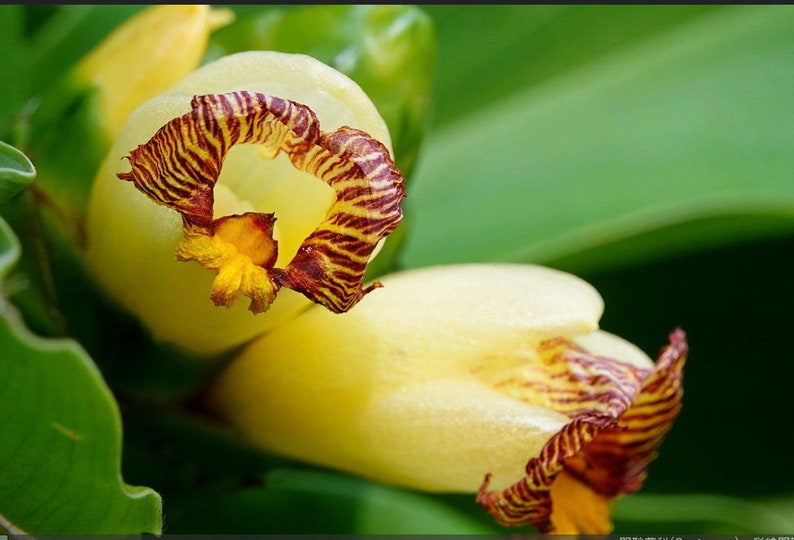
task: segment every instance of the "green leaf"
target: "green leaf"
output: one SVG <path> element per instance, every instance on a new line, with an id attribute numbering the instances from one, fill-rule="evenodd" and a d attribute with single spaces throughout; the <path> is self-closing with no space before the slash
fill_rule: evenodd
<path id="1" fill-rule="evenodd" d="M 599 265 L 625 264 L 680 251 L 730 241 L 737 236 L 745 240 L 794 232 L 794 153 L 790 152 L 794 137 L 790 120 L 794 115 L 790 90 L 794 85 L 794 10 L 789 6 L 730 6 L 695 17 L 560 75 L 523 89 L 444 126 L 429 137 L 410 197 L 415 222 L 402 259 L 410 267 L 445 262 L 480 260 L 533 261 L 584 271 Z M 508 72 L 510 67 L 494 55 L 493 62 Z"/>
<path id="2" fill-rule="evenodd" d="M 436 126 L 441 126 L 476 112 L 489 104 L 496 103 L 518 91 L 535 86 L 641 41 L 718 7 L 707 5 L 544 5 L 466 5 L 423 5 L 422 9 L 432 16 L 440 44 L 435 88 L 437 97 L 433 109 L 433 121 Z"/>
<path id="3" fill-rule="evenodd" d="M 127 18 L 145 7 L 140 5 L 75 5 L 60 5 L 31 38 L 31 49 L 28 64 L 30 68 L 31 89 L 35 91 L 40 90 L 65 73 L 84 55 L 100 42 L 110 31 Z"/>
<path id="4" fill-rule="evenodd" d="M 0 285 L 10 270 L 20 257 L 21 248 L 18 240 L 6 222 L 0 216 Z M 0 294 L 0 305 L 3 309 L 0 314 L 5 313 L 5 299 L 4 295 Z"/>
<path id="5" fill-rule="evenodd" d="M 253 487 L 219 495 L 207 493 L 176 501 L 169 512 L 169 530 L 184 533 L 269 534 L 494 534 L 499 529 L 488 527 L 433 497 L 365 481 L 340 474 L 320 470 L 298 469 L 275 469 L 265 477 L 265 487 Z"/>
<path id="6" fill-rule="evenodd" d="M 0 93 L 3 99 L 3 107 L 0 107 L 0 138 L 8 137 L 9 121 L 12 116 L 22 105 L 27 98 L 27 84 L 25 59 L 28 50 L 23 39 L 24 6 L 18 5 L 1 5 L 0 10 L 0 19 L 3 25 L 3 30 L 0 34 L 0 51 L 2 55 L 2 62 L 0 62 Z"/>
<path id="7" fill-rule="evenodd" d="M 624 533 L 654 530 L 664 530 L 669 533 L 702 534 L 778 534 L 782 531 L 794 531 L 794 519 L 785 506 L 791 507 L 792 500 L 757 501 L 741 499 L 715 494 L 670 494 L 660 495 L 636 494 L 619 500 L 616 505 L 615 518 Z M 775 503 L 782 508 L 775 510 Z"/>
<path id="8" fill-rule="evenodd" d="M 32 182 L 36 174 L 35 168 L 26 155 L 14 147 L 0 140 L 0 205 L 6 202 Z"/>
<path id="9" fill-rule="evenodd" d="M 125 408 L 125 476 L 156 487 L 164 497 L 168 532 L 172 534 L 261 534 L 292 533 L 313 534 L 457 533 L 461 534 L 499 532 L 488 515 L 476 505 L 473 494 L 459 495 L 455 500 L 386 486 L 343 474 L 300 464 L 291 459 L 266 454 L 237 437 L 229 428 L 191 411 L 133 403 Z"/>
<path id="10" fill-rule="evenodd" d="M 100 119 L 99 95 L 95 88 L 89 86 L 73 73 L 61 79 L 53 82 L 41 96 L 42 102 L 32 113 L 29 118 L 26 150 L 37 165 L 38 171 L 37 185 L 46 197 L 46 205 L 57 217 L 58 227 L 76 229 L 81 227 L 93 179 L 112 142 Z"/>
<path id="11" fill-rule="evenodd" d="M 2 57 L 0 64 L 0 93 L 3 97 L 3 106 L 0 110 L 0 137 L 8 139 L 15 144 L 24 147 L 28 130 L 27 121 L 29 115 L 38 105 L 40 100 L 33 98 L 50 87 L 70 70 L 72 66 L 118 24 L 132 14 L 143 8 L 138 5 L 75 5 L 55 6 L 5 5 L 0 7 L 0 18 L 3 22 L 3 30 L 0 34 L 0 50 Z"/>
<path id="12" fill-rule="evenodd" d="M 0 528 L 12 533 L 53 534 L 84 534 L 159 533 L 161 529 L 161 500 L 152 489 L 125 485 L 120 476 L 121 424 L 116 402 L 93 363 L 78 344 L 70 340 L 46 340 L 31 334 L 22 324 L 15 310 L 0 296 L 0 394 L 4 398 L 0 411 L 0 519 Z M 0 219 L 0 277 L 4 277 L 19 256 L 19 244 L 4 220 Z"/>

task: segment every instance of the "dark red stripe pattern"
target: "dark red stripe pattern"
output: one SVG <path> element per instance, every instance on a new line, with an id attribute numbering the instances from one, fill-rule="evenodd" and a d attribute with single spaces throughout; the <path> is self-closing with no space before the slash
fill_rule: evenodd
<path id="1" fill-rule="evenodd" d="M 544 376 L 526 385 L 527 395 L 538 396 L 527 399 L 538 405 L 538 398 L 551 408 L 569 416 L 572 420 L 549 440 L 539 455 L 529 460 L 524 478 L 502 491 L 488 492 L 489 476 L 485 478 L 477 496 L 478 502 L 500 523 L 506 526 L 532 525 L 542 533 L 555 533 L 552 518 L 555 505 L 567 505 L 569 513 L 587 512 L 575 507 L 581 501 L 551 500 L 551 486 L 556 476 L 565 471 L 597 493 L 612 497 L 641 489 L 648 467 L 681 408 L 683 368 L 688 352 L 685 333 L 679 328 L 670 334 L 670 344 L 664 348 L 652 370 L 640 369 L 608 359 L 591 355 L 581 348 L 560 338 L 541 344 L 541 355 L 546 361 Z M 582 533 L 592 533 L 604 531 L 578 531 Z"/>
<path id="2" fill-rule="evenodd" d="M 323 132 L 313 111 L 304 105 L 269 95 L 241 91 L 224 94 L 195 96 L 191 102 L 191 111 L 167 123 L 146 143 L 133 150 L 128 157 L 133 170 L 118 175 L 157 203 L 173 209 L 182 214 L 186 239 L 178 250 L 180 260 L 195 260 L 218 273 L 211 296 L 217 305 L 231 305 L 237 282 L 249 283 L 241 291 L 252 298 L 251 311 L 258 312 L 268 309 L 270 301 L 252 301 L 256 287 L 268 289 L 268 299 L 282 286 L 295 290 L 335 312 L 346 312 L 379 283 L 364 287 L 363 278 L 367 263 L 377 244 L 396 228 L 402 217 L 401 203 L 405 197 L 404 179 L 395 166 L 385 146 L 362 131 L 344 126 L 333 132 Z M 324 220 L 301 245 L 296 255 L 285 268 L 274 268 L 272 257 L 251 256 L 253 260 L 268 259 L 268 264 L 258 264 L 267 271 L 231 270 L 240 266 L 239 250 L 228 249 L 235 239 L 219 238 L 213 214 L 214 190 L 226 154 L 234 144 L 257 143 L 266 158 L 274 158 L 283 151 L 296 168 L 309 173 L 328 184 L 337 195 Z M 204 236 L 214 241 L 197 241 L 196 236 Z M 255 222 L 250 217 L 240 223 Z M 252 283 L 266 280 L 268 285 Z"/>

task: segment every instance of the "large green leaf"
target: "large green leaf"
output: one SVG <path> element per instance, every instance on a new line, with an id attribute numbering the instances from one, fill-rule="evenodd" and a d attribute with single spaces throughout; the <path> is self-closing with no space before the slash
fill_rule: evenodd
<path id="1" fill-rule="evenodd" d="M 127 533 L 159 533 L 161 528 L 160 498 L 152 489 L 125 485 L 120 476 L 121 424 L 117 405 L 96 367 L 80 346 L 72 340 L 46 340 L 33 335 L 26 329 L 14 308 L 0 294 L 0 394 L 3 398 L 0 415 L 0 529 L 15 533 L 56 534 Z M 0 218 L 0 281 L 19 258 L 20 247 L 16 238 L 4 220 Z M 13 168 L 9 166 L 0 181 L 0 192 L 7 193 L 10 189 Z M 23 162 L 19 172 L 22 177 L 31 173 Z"/>
<path id="2" fill-rule="evenodd" d="M 47 341 L 36 338 L 6 316 L 0 322 L 0 377 L 4 406 L 0 411 L 0 424 L 3 434 L 0 444 L 0 515 L 16 529 L 38 534 L 84 534 L 159 533 L 161 528 L 160 497 L 150 489 L 125 485 L 120 477 L 121 427 L 115 402 L 95 367 L 76 343 L 68 341 Z"/>
<path id="3" fill-rule="evenodd" d="M 436 84 L 437 97 L 433 109 L 433 120 L 436 125 L 442 126 L 473 113 L 522 89 L 538 85 L 641 41 L 718 7 L 707 5 L 523 5 L 481 5 L 425 5 L 421 7 L 433 17 L 440 44 Z"/>
<path id="4" fill-rule="evenodd" d="M 411 267 L 443 262 L 479 260 L 537 261 L 586 271 L 598 265 L 621 264 L 691 248 L 794 231 L 794 155 L 793 102 L 790 89 L 794 86 L 794 9 L 790 6 L 732 6 L 706 13 L 586 63 L 558 77 L 546 78 L 441 127 L 428 140 L 410 197 L 415 224 L 404 254 L 404 263 Z M 501 28 L 485 27 L 483 41 L 492 42 Z M 491 59 L 509 73 L 509 66 L 495 54 Z"/>

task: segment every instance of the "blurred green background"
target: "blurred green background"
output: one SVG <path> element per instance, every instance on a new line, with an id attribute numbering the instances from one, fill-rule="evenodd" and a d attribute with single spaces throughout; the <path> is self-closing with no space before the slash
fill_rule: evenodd
<path id="1" fill-rule="evenodd" d="M 413 136 L 406 241 L 397 263 L 405 268 L 454 262 L 499 261 L 539 263 L 576 273 L 599 289 L 607 305 L 601 327 L 633 342 L 654 356 L 675 326 L 687 330 L 691 351 L 685 374 L 683 411 L 663 445 L 642 492 L 616 502 L 616 533 L 794 533 L 794 425 L 791 308 L 794 298 L 794 6 L 512 6 L 421 6 L 434 24 L 437 46 L 429 109 Z M 167 533 L 319 532 L 334 533 L 468 533 L 498 531 L 468 496 L 430 496 L 394 489 L 260 455 L 228 441 L 222 432 L 189 416 L 181 406 L 162 406 L 118 393 L 124 431 L 122 462 L 125 482 L 153 487 L 163 496 Z M 0 15 L 12 32 L 0 32 L 0 119 L 6 133 L 33 94 L 69 67 L 138 6 L 2 6 Z M 306 9 L 312 7 L 234 6 L 241 18 Z M 228 50 L 235 37 L 218 33 L 208 53 Z"/>

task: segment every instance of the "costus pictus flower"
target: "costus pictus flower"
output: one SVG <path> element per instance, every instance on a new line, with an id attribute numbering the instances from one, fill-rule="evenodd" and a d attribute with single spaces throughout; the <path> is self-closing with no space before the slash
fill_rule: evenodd
<path id="1" fill-rule="evenodd" d="M 242 436 L 264 450 L 397 485 L 434 492 L 476 492 L 477 501 L 503 525 L 532 525 L 543 533 L 605 533 L 611 529 L 610 500 L 639 489 L 662 440 L 680 409 L 682 370 L 688 348 L 683 331 L 675 330 L 655 363 L 631 343 L 597 328 L 604 302 L 591 285 L 569 274 L 531 265 L 473 264 L 442 266 L 406 271 L 381 278 L 385 287 L 340 317 L 316 307 L 253 342 L 226 368 L 209 391 L 206 403 Z"/>
<path id="2" fill-rule="evenodd" d="M 349 78 L 309 56 L 265 51 L 251 51 L 229 55 L 197 69 L 164 93 L 143 103 L 130 115 L 96 177 L 89 204 L 87 262 L 100 284 L 124 307 L 139 317 L 156 337 L 202 355 L 211 355 L 239 344 L 288 320 L 313 301 L 333 312 L 347 311 L 378 284 L 363 285 L 365 266 L 402 217 L 403 178 L 392 162 L 388 129 L 367 95 Z M 238 291 L 249 298 L 250 314 L 240 310 Z M 232 308 L 221 311 L 212 305 Z"/>

